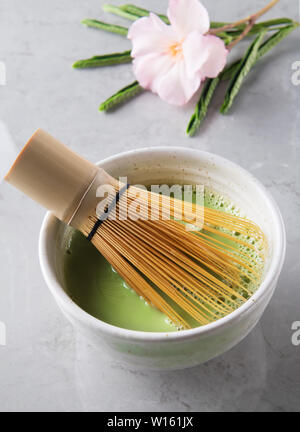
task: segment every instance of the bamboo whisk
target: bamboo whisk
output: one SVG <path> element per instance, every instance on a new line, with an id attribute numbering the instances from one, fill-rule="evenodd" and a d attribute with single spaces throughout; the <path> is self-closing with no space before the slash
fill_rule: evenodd
<path id="1" fill-rule="evenodd" d="M 45 132 L 39 129 L 31 138 L 6 176 L 6 180 L 49 209 L 61 220 L 81 231 L 94 245 L 126 282 L 148 302 L 166 314 L 173 323 L 180 328 L 189 328 L 193 325 L 203 325 L 216 320 L 232 312 L 249 298 L 262 276 L 265 242 L 264 235 L 258 226 L 249 220 L 212 209 L 202 207 L 202 218 L 193 222 L 195 232 L 188 231 L 182 222 L 190 223 L 200 206 L 171 198 L 162 197 L 148 191 L 122 184 L 110 176 L 103 170 L 83 159 Z M 119 195 L 109 194 L 106 200 L 99 200 L 99 186 L 107 185 Z M 107 218 L 99 222 L 99 207 L 101 216 L 109 208 L 116 218 Z"/>

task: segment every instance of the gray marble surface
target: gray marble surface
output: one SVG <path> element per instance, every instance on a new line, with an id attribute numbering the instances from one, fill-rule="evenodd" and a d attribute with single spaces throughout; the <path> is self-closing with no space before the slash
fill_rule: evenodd
<path id="1" fill-rule="evenodd" d="M 200 133 L 193 139 L 185 138 L 185 128 L 192 111 L 192 104 L 184 108 L 175 108 L 164 103 L 152 94 L 145 94 L 108 116 L 97 111 L 98 104 L 113 92 L 133 79 L 130 65 L 85 71 L 72 70 L 71 65 L 75 59 L 130 48 L 129 42 L 121 37 L 86 28 L 79 22 L 85 17 L 104 18 L 100 0 L 0 0 L 0 61 L 6 64 L 7 84 L 0 86 L 0 120 L 9 130 L 18 150 L 36 127 L 43 127 L 91 160 L 95 161 L 118 152 L 145 146 L 176 145 L 211 151 L 224 156 L 245 167 L 264 183 L 277 200 L 286 222 L 288 241 L 287 257 L 277 290 L 259 325 L 241 344 L 222 356 L 194 369 L 177 372 L 136 372 L 101 354 L 76 333 L 59 311 L 42 278 L 37 255 L 38 232 L 45 211 L 5 184 L 0 185 L 0 321 L 6 324 L 6 346 L 0 346 L 0 411 L 65 410 L 104 410 L 247 411 L 300 411 L 300 347 L 292 344 L 292 323 L 300 320 L 300 265 L 300 182 L 299 173 L 300 151 L 300 87 L 292 84 L 292 64 L 300 59 L 298 30 L 264 59 L 250 75 L 229 116 L 223 117 L 216 112 L 221 100 L 221 92 L 211 107 L 208 120 Z M 230 20 L 241 17 L 265 5 L 266 0 L 242 2 L 235 0 L 204 0 L 214 20 Z M 287 16 L 299 20 L 299 5 L 297 0 L 283 0 L 268 16 Z M 164 12 L 167 2 L 157 0 L 139 1 L 139 4 Z M 123 23 L 122 19 L 105 16 L 113 22 Z"/>

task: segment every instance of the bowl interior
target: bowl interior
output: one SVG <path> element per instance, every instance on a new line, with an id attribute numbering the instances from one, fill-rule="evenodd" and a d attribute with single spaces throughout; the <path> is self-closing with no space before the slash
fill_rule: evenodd
<path id="1" fill-rule="evenodd" d="M 284 231 L 280 214 L 275 203 L 261 184 L 250 174 L 238 166 L 224 159 L 206 152 L 177 148 L 156 148 L 154 149 L 144 149 L 115 156 L 99 163 L 105 170 L 115 177 L 127 177 L 130 184 L 198 184 L 203 185 L 234 202 L 244 213 L 261 227 L 266 235 L 268 243 L 268 253 L 264 278 L 274 277 L 274 272 L 280 272 L 284 253 Z M 68 227 L 51 217 L 47 222 L 52 234 L 51 239 L 45 247 L 48 264 L 56 281 L 65 291 L 63 274 L 62 257 L 63 244 Z"/>

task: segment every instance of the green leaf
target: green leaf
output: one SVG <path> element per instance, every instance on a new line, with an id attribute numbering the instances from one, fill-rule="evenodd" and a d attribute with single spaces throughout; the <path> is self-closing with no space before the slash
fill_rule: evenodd
<path id="1" fill-rule="evenodd" d="M 128 28 L 121 26 L 109 24 L 104 22 L 93 19 L 83 19 L 82 24 L 88 25 L 86 26 L 91 27 L 118 34 L 122 35 L 127 36 L 128 30 Z"/>
<path id="2" fill-rule="evenodd" d="M 293 20 L 289 18 L 276 18 L 278 19 L 267 20 L 269 21 L 264 21 L 257 23 L 254 25 L 252 30 L 267 28 L 270 28 L 276 26 L 287 24 L 293 24 Z"/>
<path id="3" fill-rule="evenodd" d="M 131 51 L 124 51 L 126 52 L 119 53 L 115 53 L 104 55 L 98 56 L 94 56 L 88 59 L 79 60 L 77 61 L 73 64 L 73 68 L 89 68 L 100 67 L 119 64 L 132 62 Z"/>
<path id="4" fill-rule="evenodd" d="M 237 59 L 239 60 L 235 61 L 228 66 L 221 72 L 220 76 L 221 80 L 226 80 L 232 78 L 233 74 L 236 72 L 237 68 L 240 64 L 242 60 L 243 59 Z"/>
<path id="5" fill-rule="evenodd" d="M 126 4 L 119 7 L 124 11 L 137 16 L 138 17 L 140 17 L 149 16 L 150 12 L 149 10 L 142 8 L 136 6 L 131 4 Z M 156 15 L 160 17 L 166 24 L 170 24 L 168 19 L 166 15 L 156 13 Z"/>
<path id="6" fill-rule="evenodd" d="M 297 28 L 299 27 L 299 23 L 295 22 L 292 23 L 294 24 L 284 27 L 277 32 L 269 38 L 261 45 L 258 53 L 257 60 L 258 60 L 274 47 L 279 43 L 293 31 Z"/>
<path id="7" fill-rule="evenodd" d="M 124 18 L 134 21 L 139 18 L 140 18 L 139 16 L 128 12 L 120 8 L 120 7 L 109 4 L 104 4 L 102 7 L 102 9 L 106 12 L 108 12 Z"/>
<path id="8" fill-rule="evenodd" d="M 109 98 L 100 105 L 99 110 L 102 111 L 107 111 L 112 109 L 123 103 L 127 102 L 130 99 L 134 97 L 143 91 L 143 88 L 139 85 L 140 84 L 136 81 L 123 88 Z"/>
<path id="9" fill-rule="evenodd" d="M 258 53 L 259 47 L 267 31 L 263 30 L 249 47 L 245 55 L 237 69 L 229 84 L 225 97 L 225 99 L 220 111 L 223 114 L 227 113 L 231 107 L 242 85 L 244 80 L 256 62 L 257 57 Z"/>
<path id="10" fill-rule="evenodd" d="M 248 34 L 254 34 L 264 29 L 272 30 L 272 27 L 287 24 L 293 24 L 293 20 L 289 18 L 276 18 L 278 19 L 274 19 L 266 21 L 262 21 L 258 23 L 255 23 L 251 30 Z M 247 24 L 241 24 L 231 29 L 227 30 L 228 32 L 232 31 L 233 32 L 243 32 L 247 26 Z"/>
<path id="11" fill-rule="evenodd" d="M 197 104 L 194 112 L 191 118 L 187 128 L 187 134 L 192 137 L 196 132 L 200 126 L 206 116 L 208 108 L 214 93 L 220 81 L 219 77 L 207 80 L 203 89 L 199 100 Z"/>

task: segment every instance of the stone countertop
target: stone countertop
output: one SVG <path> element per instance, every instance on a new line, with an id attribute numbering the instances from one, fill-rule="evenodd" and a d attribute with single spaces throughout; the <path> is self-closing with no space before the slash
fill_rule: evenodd
<path id="1" fill-rule="evenodd" d="M 44 128 L 92 161 L 126 150 L 147 146 L 174 145 L 206 150 L 219 154 L 245 167 L 265 185 L 277 200 L 286 223 L 288 244 L 287 255 L 277 290 L 260 323 L 244 341 L 227 353 L 199 367 L 179 372 L 137 372 L 99 354 L 69 324 L 58 309 L 42 277 L 37 256 L 38 234 L 44 212 L 39 206 L 5 184 L 0 185 L 0 322 L 5 323 L 7 340 L 6 346 L 0 346 L 0 410 L 109 411 L 262 411 L 300 411 L 300 347 L 292 344 L 292 323 L 300 320 L 300 252 L 300 180 L 299 176 L 300 148 L 300 86 L 294 85 L 292 79 L 292 65 L 300 60 L 299 29 L 264 58 L 249 77 L 230 114 L 225 117 L 218 114 L 222 91 L 214 101 L 207 120 L 200 133 L 192 140 L 185 136 L 186 125 L 193 109 L 192 104 L 183 109 L 169 106 L 150 93 L 145 93 L 112 114 L 99 113 L 97 109 L 100 102 L 133 79 L 130 65 L 82 71 L 71 69 L 72 61 L 107 52 L 121 51 L 130 48 L 129 41 L 122 37 L 87 28 L 79 23 L 85 17 L 104 19 L 100 0 L 54 0 L 50 2 L 35 0 L 2 0 L 0 6 L 0 60 L 6 67 L 6 85 L 0 85 L 0 122 L 6 125 L 18 150 L 37 127 Z M 265 5 L 267 0 L 254 0 L 242 3 L 236 0 L 203 0 L 214 20 L 227 21 L 243 17 Z M 299 5 L 297 0 L 283 0 L 267 17 L 287 16 L 299 20 Z M 167 1 L 143 0 L 140 5 L 163 12 L 166 8 Z M 123 19 L 107 15 L 104 20 L 124 24 Z"/>

